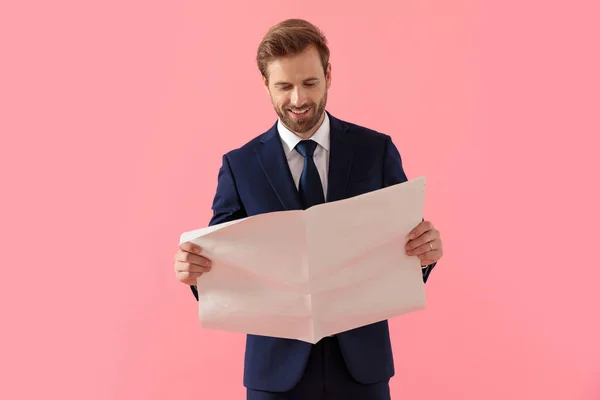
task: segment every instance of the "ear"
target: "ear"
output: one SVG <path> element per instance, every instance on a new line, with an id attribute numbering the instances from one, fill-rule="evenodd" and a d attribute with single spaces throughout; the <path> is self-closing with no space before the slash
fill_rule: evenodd
<path id="1" fill-rule="evenodd" d="M 268 95 L 269 94 L 270 94 L 269 88 L 268 84 L 269 86 L 268 79 L 266 77 L 262 76 L 263 84 L 264 84 L 264 88 Z"/>
<path id="2" fill-rule="evenodd" d="M 326 83 L 327 89 L 329 89 L 331 85 L 331 63 L 328 63 L 326 70 Z"/>

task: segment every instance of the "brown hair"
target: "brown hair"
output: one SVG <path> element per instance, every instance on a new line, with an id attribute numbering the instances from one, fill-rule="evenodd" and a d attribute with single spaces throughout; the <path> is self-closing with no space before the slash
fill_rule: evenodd
<path id="1" fill-rule="evenodd" d="M 321 62 L 325 72 L 329 63 L 330 51 L 327 45 L 327 40 L 321 31 L 314 25 L 307 21 L 300 19 L 288 19 L 270 28 L 259 45 L 256 59 L 260 72 L 267 79 L 267 67 L 268 63 L 277 58 L 294 55 L 304 51 L 309 45 L 314 45 L 320 54 Z"/>

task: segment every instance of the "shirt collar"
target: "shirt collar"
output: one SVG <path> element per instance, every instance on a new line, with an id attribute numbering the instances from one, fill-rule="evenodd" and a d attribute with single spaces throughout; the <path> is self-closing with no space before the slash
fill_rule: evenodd
<path id="1" fill-rule="evenodd" d="M 283 144 L 285 154 L 288 155 L 302 139 L 287 128 L 279 118 L 277 125 L 278 131 Z M 330 139 L 330 121 L 327 112 L 325 112 L 325 118 L 320 126 L 310 139 L 313 140 L 326 150 L 329 151 Z"/>

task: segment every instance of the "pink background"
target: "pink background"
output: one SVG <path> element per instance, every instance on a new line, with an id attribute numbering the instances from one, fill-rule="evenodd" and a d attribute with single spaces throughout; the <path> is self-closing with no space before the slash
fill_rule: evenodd
<path id="1" fill-rule="evenodd" d="M 2 310 L 0 399 L 242 399 L 243 335 L 202 330 L 196 319 L 196 304 L 189 289 L 176 281 L 171 267 L 180 232 L 207 225 L 221 155 L 267 129 L 276 119 L 254 63 L 256 46 L 270 25 L 289 17 L 304 17 L 323 28 L 332 46 L 333 81 L 328 108 L 335 116 L 391 134 L 402 153 L 408 177 L 428 177 L 426 215 L 442 232 L 446 253 L 427 285 L 428 309 L 391 322 L 398 373 L 391 383 L 394 399 L 530 399 L 559 400 L 600 399 L 600 281 L 598 227 L 599 42 L 598 1 L 367 1 L 259 1 L 230 3 L 182 1 L 6 1 L 0 7 L 0 133 Z"/>

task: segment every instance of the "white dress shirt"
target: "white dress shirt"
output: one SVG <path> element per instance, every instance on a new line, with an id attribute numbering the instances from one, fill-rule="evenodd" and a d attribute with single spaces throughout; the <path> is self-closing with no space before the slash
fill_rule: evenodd
<path id="1" fill-rule="evenodd" d="M 325 198 L 326 198 L 328 183 L 328 173 L 330 146 L 330 121 L 326 112 L 325 117 L 321 125 L 310 139 L 317 143 L 313 156 L 322 184 Z M 299 188 L 299 183 L 304 166 L 304 158 L 299 152 L 295 150 L 295 147 L 302 139 L 287 128 L 282 123 L 280 119 L 277 126 L 287 160 L 296 188 Z"/>

